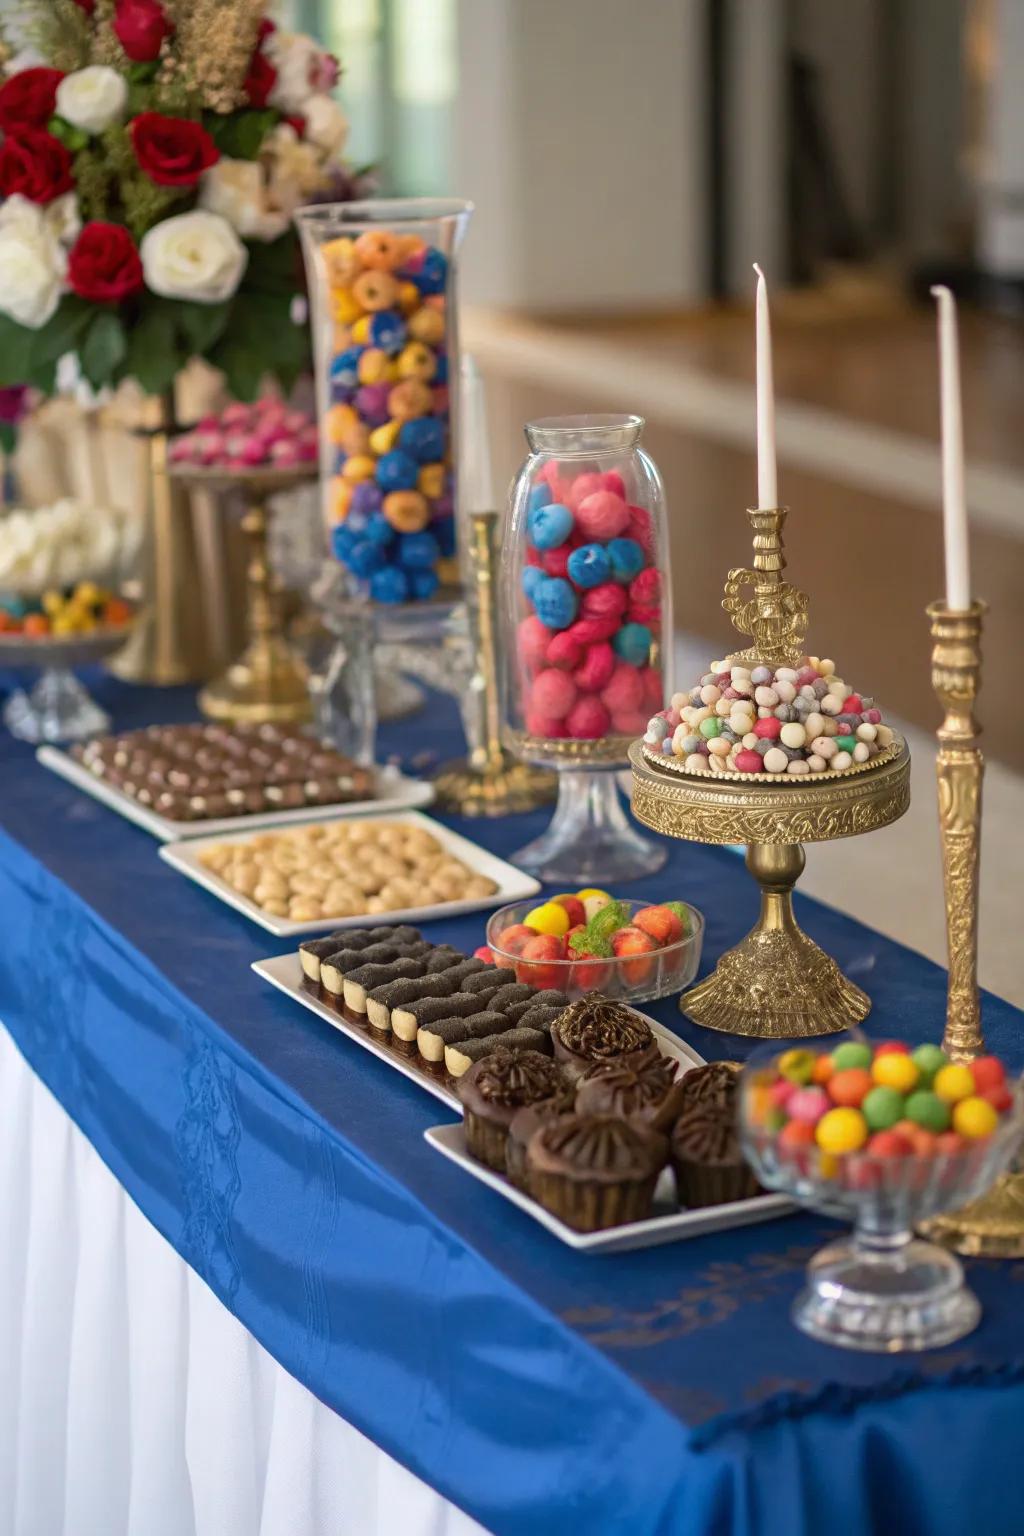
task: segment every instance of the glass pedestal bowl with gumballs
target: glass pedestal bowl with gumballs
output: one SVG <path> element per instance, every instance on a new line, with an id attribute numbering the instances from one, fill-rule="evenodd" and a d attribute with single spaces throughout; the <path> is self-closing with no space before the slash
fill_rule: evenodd
<path id="1" fill-rule="evenodd" d="M 643 837 L 627 816 L 618 792 L 617 771 L 628 765 L 628 750 L 671 687 L 671 593 L 664 488 L 656 466 L 640 445 L 644 422 L 638 415 L 575 415 L 537 420 L 524 428 L 531 453 L 513 483 L 502 543 L 501 584 L 504 741 L 518 757 L 555 769 L 560 777 L 557 807 L 546 833 L 514 855 L 516 863 L 548 881 L 609 884 L 641 877 L 662 867 L 666 848 Z"/>

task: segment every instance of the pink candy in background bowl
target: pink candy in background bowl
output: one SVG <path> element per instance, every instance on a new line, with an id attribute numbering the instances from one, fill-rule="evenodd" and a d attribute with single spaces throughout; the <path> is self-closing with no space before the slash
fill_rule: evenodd
<path id="1" fill-rule="evenodd" d="M 244 470 L 259 467 L 291 468 L 304 464 L 314 464 L 318 457 L 318 436 L 316 423 L 304 411 L 289 406 L 275 396 L 265 396 L 250 404 L 231 402 L 220 413 L 206 415 L 191 429 L 178 435 L 171 444 L 170 455 L 172 465 L 213 469 Z"/>

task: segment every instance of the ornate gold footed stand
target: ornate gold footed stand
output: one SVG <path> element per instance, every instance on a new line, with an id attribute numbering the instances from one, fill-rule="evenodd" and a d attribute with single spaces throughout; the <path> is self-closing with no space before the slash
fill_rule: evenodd
<path id="1" fill-rule="evenodd" d="M 984 1051 L 977 980 L 977 946 L 981 813 L 984 761 L 976 740 L 981 733 L 974 714 L 981 673 L 981 634 L 985 604 L 977 601 L 966 612 L 954 612 L 938 601 L 928 607 L 933 641 L 932 682 L 946 715 L 938 731 L 937 773 L 948 954 L 947 1016 L 943 1047 L 954 1059 L 968 1061 Z M 1024 1172 L 1010 1172 L 1002 1175 L 987 1195 L 963 1209 L 940 1216 L 927 1225 L 927 1236 L 966 1256 L 1024 1257 Z"/>
<path id="2" fill-rule="evenodd" d="M 878 764 L 833 775 L 771 778 L 739 774 L 688 774 L 648 760 L 639 741 L 629 749 L 634 778 L 633 813 L 640 822 L 668 837 L 720 845 L 747 845 L 746 864 L 762 889 L 759 922 L 740 943 L 721 957 L 712 975 L 680 998 L 680 1010 L 699 1024 L 729 1033 L 768 1038 L 797 1038 L 837 1032 L 861 1022 L 870 1010 L 870 998 L 841 972 L 837 964 L 800 930 L 793 915 L 792 892 L 806 861 L 801 844 L 852 836 L 884 827 L 903 815 L 909 804 L 909 752 L 900 739 Z M 787 512 L 783 509 L 747 511 L 754 534 L 754 566 L 729 572 L 723 605 L 737 629 L 754 643 L 728 660 L 792 666 L 801 658 L 807 626 L 808 598 L 781 577 L 786 564 L 781 535 Z"/>
<path id="3" fill-rule="evenodd" d="M 747 844 L 746 865 L 762 889 L 759 922 L 739 944 L 722 955 L 713 974 L 680 998 L 680 1010 L 699 1024 L 725 1032 L 767 1038 L 796 1038 L 840 1031 L 860 1022 L 871 1009 L 868 995 L 843 975 L 835 961 L 801 931 L 793 915 L 792 892 L 806 861 L 801 843 L 832 840 L 874 830 L 897 820 L 909 806 L 909 753 L 901 742 L 898 754 L 878 768 L 827 783 L 802 781 L 777 785 L 694 776 L 687 778 L 649 763 L 637 742 L 630 751 L 634 779 L 633 813 L 642 823 L 666 836 L 716 845 Z"/>
<path id="4" fill-rule="evenodd" d="M 468 757 L 445 764 L 434 779 L 437 807 L 468 816 L 496 817 L 534 809 L 554 799 L 557 787 L 557 775 L 529 762 L 517 762 L 501 745 L 501 711 L 497 656 L 497 623 L 495 583 L 497 512 L 487 511 L 468 515 L 472 540 L 470 554 L 474 590 L 470 606 L 470 625 L 475 667 L 468 685 L 477 711 Z"/>
<path id="5" fill-rule="evenodd" d="M 248 499 L 241 526 L 249 541 L 246 624 L 249 638 L 245 650 L 224 673 L 203 688 L 197 697 L 201 711 L 210 718 L 238 723 L 297 724 L 313 718 L 306 665 L 285 639 L 268 557 L 269 498 L 317 477 L 316 466 L 299 465 L 287 468 L 260 467 L 231 471 L 183 466 L 172 471 L 172 478 L 221 493 L 238 490 Z"/>

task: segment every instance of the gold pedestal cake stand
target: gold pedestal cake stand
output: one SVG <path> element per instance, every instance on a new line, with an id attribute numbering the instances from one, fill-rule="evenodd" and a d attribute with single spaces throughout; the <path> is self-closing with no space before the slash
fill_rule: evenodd
<path id="1" fill-rule="evenodd" d="M 800 930 L 793 915 L 792 892 L 806 861 L 802 844 L 857 835 L 889 825 L 903 815 L 910 803 L 909 751 L 898 737 L 875 761 L 844 772 L 810 776 L 715 773 L 690 774 L 648 758 L 641 742 L 632 744 L 633 813 L 641 823 L 668 837 L 719 845 L 747 845 L 746 864 L 762 890 L 759 922 L 740 943 L 721 957 L 712 975 L 680 998 L 681 1011 L 699 1024 L 729 1033 L 775 1039 L 815 1036 L 843 1030 L 862 1021 L 871 1008 L 869 996 L 842 974 L 837 964 Z M 754 551 L 752 567 L 730 570 L 722 606 L 752 644 L 727 660 L 790 666 L 800 663 L 808 621 L 808 598 L 781 576 L 786 564 L 782 538 L 787 509 L 749 509 Z"/>
<path id="2" fill-rule="evenodd" d="M 680 1010 L 699 1024 L 728 1033 L 773 1038 L 814 1036 L 843 1030 L 863 1020 L 871 1008 L 868 996 L 842 973 L 836 962 L 802 932 L 793 916 L 792 891 L 806 863 L 802 844 L 851 836 L 886 826 L 900 817 L 909 805 L 909 752 L 901 741 L 895 755 L 879 767 L 827 781 L 759 785 L 710 777 L 684 776 L 650 764 L 638 742 L 629 751 L 634 776 L 633 813 L 642 823 L 665 836 L 716 845 L 747 844 L 746 865 L 762 889 L 759 922 L 739 944 L 722 955 L 713 974 L 680 998 Z"/>

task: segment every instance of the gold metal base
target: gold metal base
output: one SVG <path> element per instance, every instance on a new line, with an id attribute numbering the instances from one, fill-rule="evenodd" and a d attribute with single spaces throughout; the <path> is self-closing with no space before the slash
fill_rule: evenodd
<path id="1" fill-rule="evenodd" d="M 308 722 L 313 717 L 306 668 L 299 657 L 283 639 L 273 636 L 265 636 L 254 640 L 224 674 L 202 689 L 197 699 L 203 715 L 215 720 L 252 724 L 296 724 Z"/>
<path id="2" fill-rule="evenodd" d="M 835 962 L 800 930 L 792 912 L 792 890 L 806 862 L 800 845 L 754 845 L 747 848 L 746 867 L 762 887 L 760 921 L 738 945 L 722 955 L 712 975 L 680 998 L 679 1009 L 694 1022 L 723 1032 L 767 1038 L 800 1038 L 838 1032 L 861 1022 L 871 1009 L 870 998 L 844 976 Z"/>
<path id="3" fill-rule="evenodd" d="M 719 845 L 747 844 L 746 866 L 762 888 L 760 921 L 739 944 L 722 956 L 713 974 L 680 998 L 680 1009 L 697 1023 L 724 1032 L 762 1038 L 797 1038 L 838 1032 L 862 1021 L 870 1009 L 870 1000 L 797 925 L 792 910 L 792 890 L 804 866 L 803 843 L 854 835 L 888 825 L 904 813 L 909 803 L 909 753 L 901 741 L 896 756 L 870 772 L 829 782 L 802 780 L 799 786 L 725 782 L 713 776 L 687 778 L 650 764 L 638 741 L 629 749 L 634 778 L 632 812 L 641 823 L 666 836 Z"/>
<path id="4" fill-rule="evenodd" d="M 557 794 L 557 775 L 528 763 L 515 762 L 506 754 L 502 754 L 502 763 L 496 767 L 474 768 L 468 759 L 457 760 L 445 765 L 434 779 L 437 809 L 472 817 L 497 817 L 533 810 L 552 802 Z"/>
<path id="5" fill-rule="evenodd" d="M 995 1258 L 1024 1258 L 1024 1173 L 1007 1173 L 1002 1175 L 990 1191 L 976 1201 L 956 1212 L 948 1212 L 923 1225 L 920 1230 L 930 1239 L 964 1256 Z"/>

